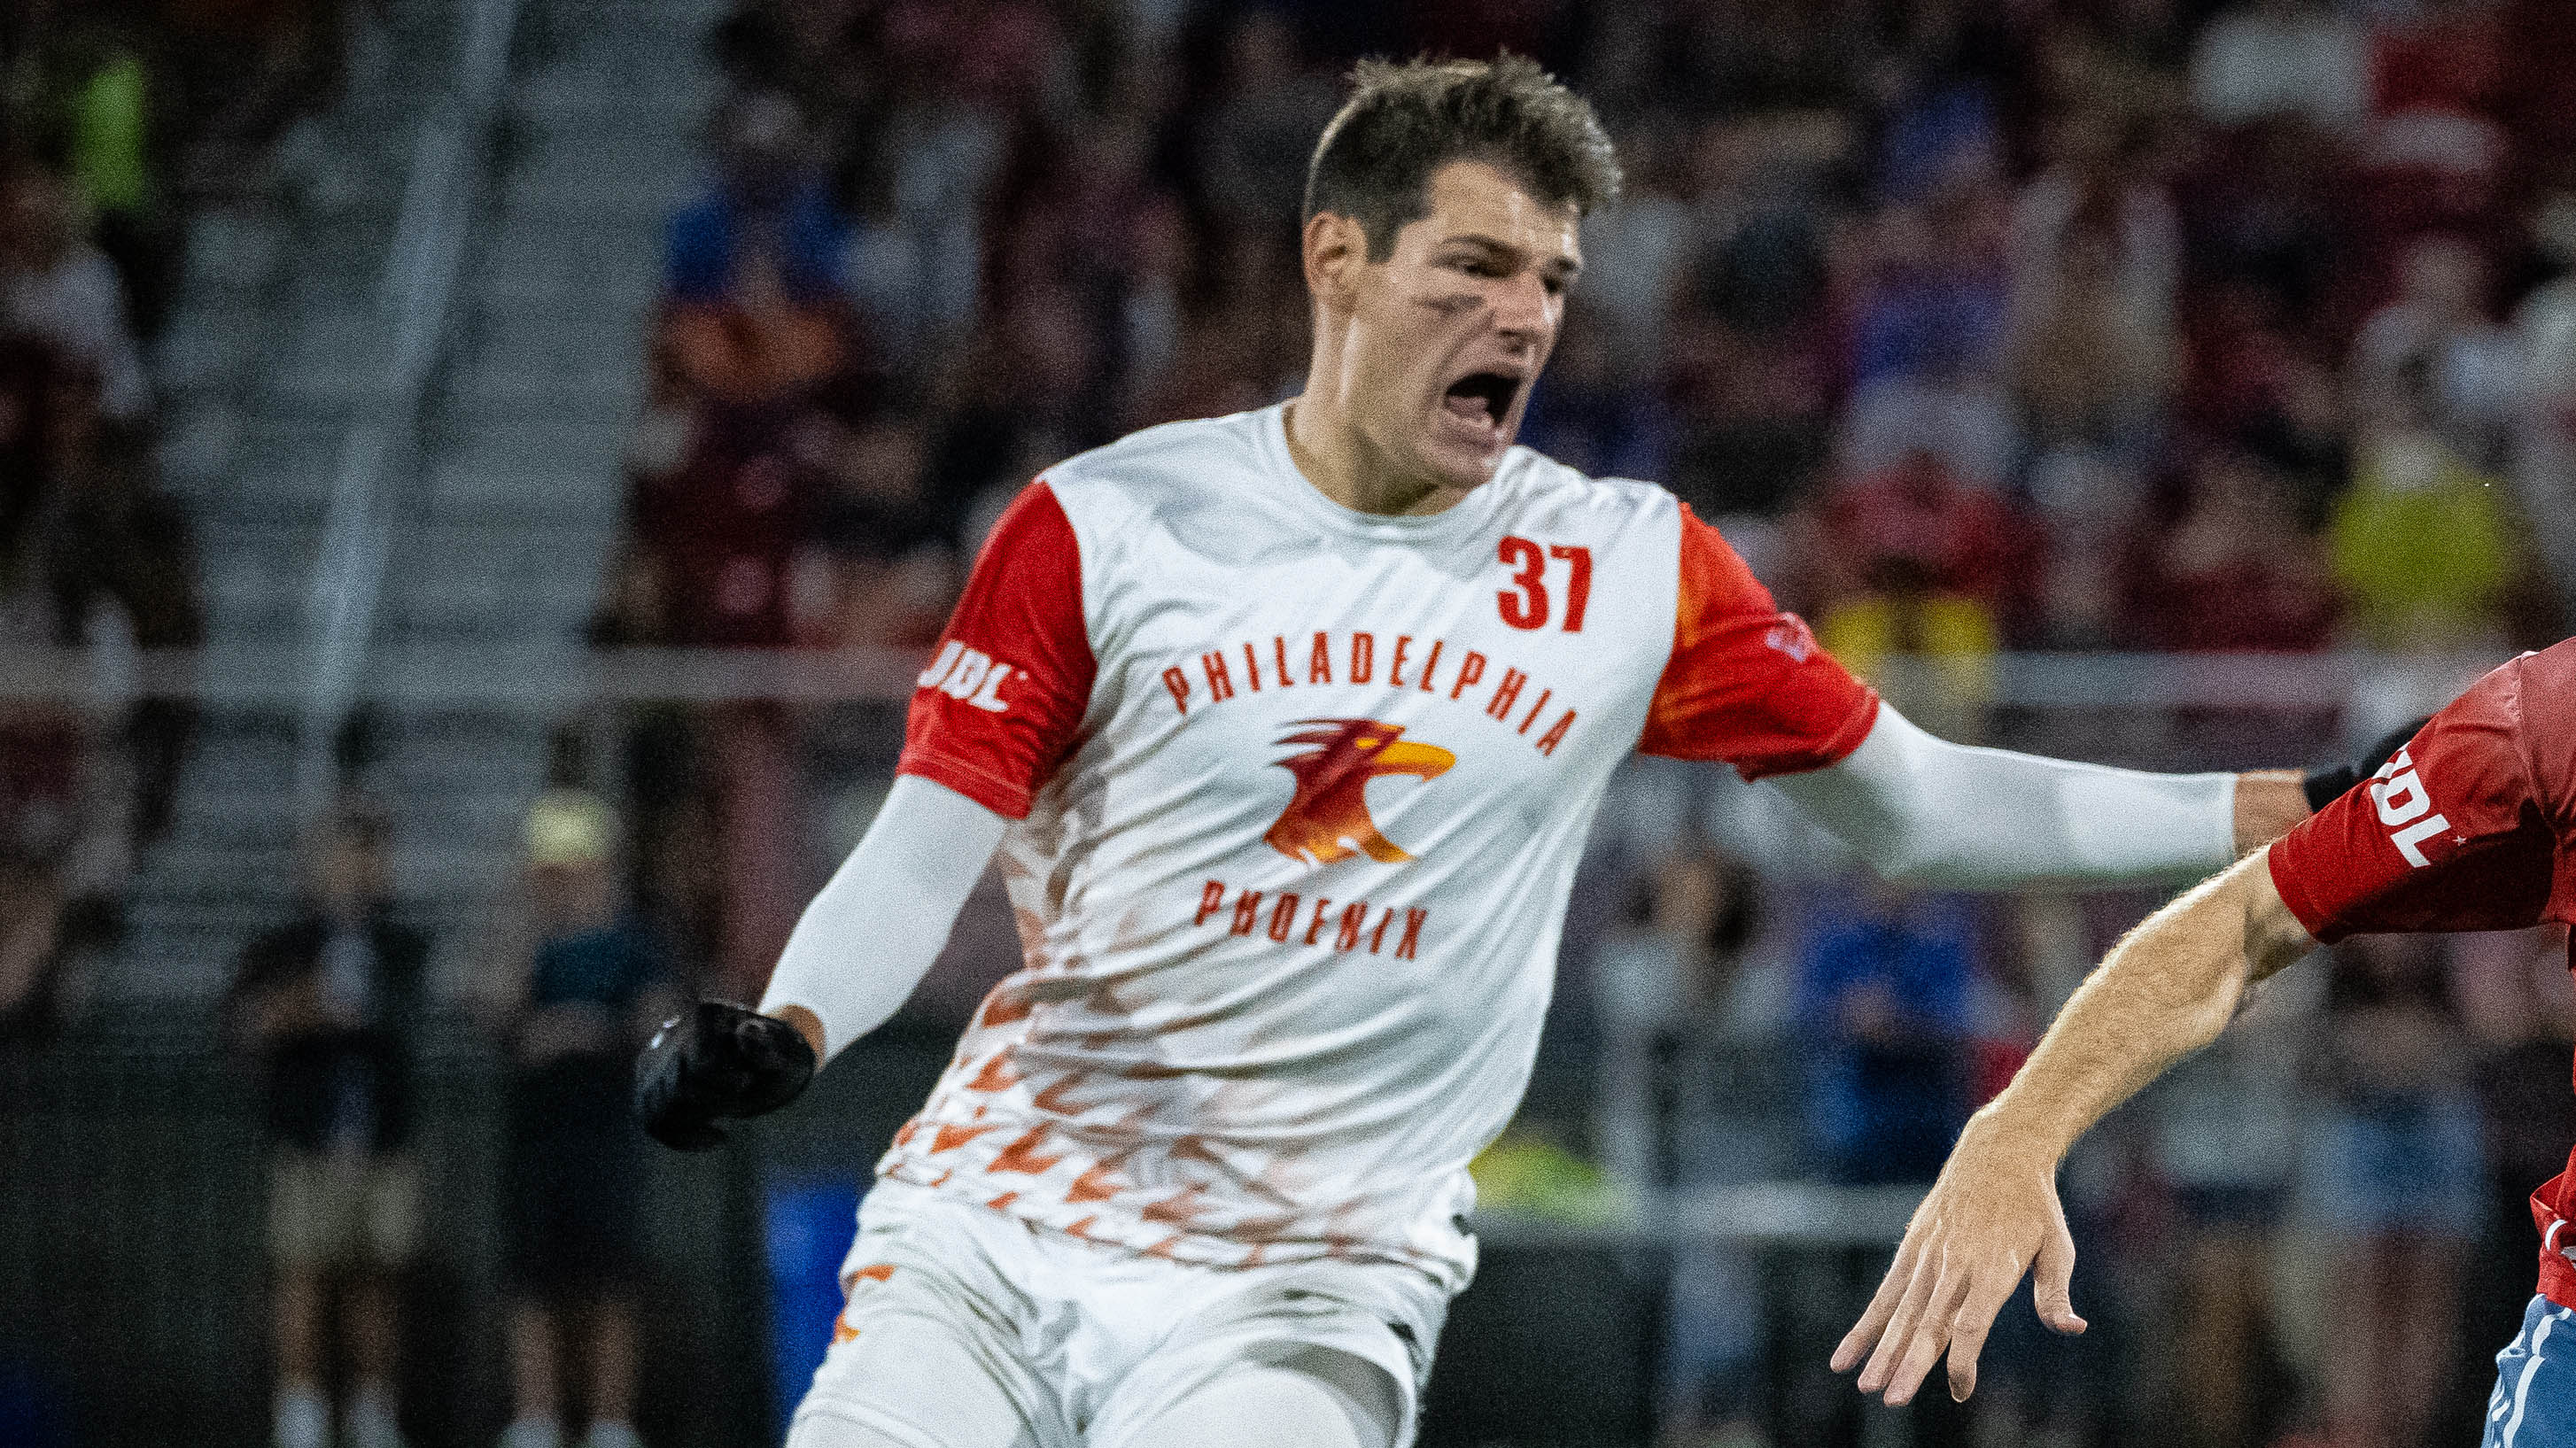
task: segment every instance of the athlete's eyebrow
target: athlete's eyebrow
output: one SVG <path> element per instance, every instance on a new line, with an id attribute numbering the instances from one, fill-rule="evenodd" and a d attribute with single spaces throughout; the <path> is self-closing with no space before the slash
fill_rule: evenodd
<path id="1" fill-rule="evenodd" d="M 1487 253 L 1495 260 L 1505 262 L 1515 267 L 1528 264 L 1531 256 L 1530 249 L 1485 233 L 1461 232 L 1443 238 L 1442 247 L 1466 247 Z M 1582 262 L 1578 256 L 1558 253 L 1537 265 L 1560 281 L 1571 281 L 1582 271 Z"/>

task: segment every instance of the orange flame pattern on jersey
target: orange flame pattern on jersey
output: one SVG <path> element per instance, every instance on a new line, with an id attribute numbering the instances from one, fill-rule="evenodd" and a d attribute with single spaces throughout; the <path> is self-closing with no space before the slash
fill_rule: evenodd
<path id="1" fill-rule="evenodd" d="M 1312 719 L 1298 721 L 1279 744 L 1313 746 L 1304 752 L 1276 762 L 1294 776 L 1297 785 L 1290 803 L 1263 836 L 1267 843 L 1289 857 L 1320 864 L 1363 853 L 1382 863 L 1404 862 L 1414 857 L 1385 838 L 1371 817 L 1364 792 L 1370 778 L 1399 774 L 1430 781 L 1455 764 L 1455 754 L 1436 746 L 1403 739 L 1403 727 L 1366 719 Z"/>

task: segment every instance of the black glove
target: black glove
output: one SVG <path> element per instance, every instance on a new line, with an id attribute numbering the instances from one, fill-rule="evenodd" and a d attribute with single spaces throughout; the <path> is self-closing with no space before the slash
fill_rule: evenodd
<path id="1" fill-rule="evenodd" d="M 635 1112 L 646 1132 L 662 1144 L 684 1151 L 706 1151 L 728 1139 L 716 1119 L 753 1117 L 781 1108 L 801 1094 L 819 1066 L 812 1048 L 795 1026 L 724 1001 L 701 1001 L 664 1023 L 638 1056 L 634 1093 Z"/>
<path id="2" fill-rule="evenodd" d="M 2382 765 L 2404 748 L 2429 722 L 2429 716 L 2411 721 L 2391 731 L 2373 743 L 2359 762 L 2309 770 L 2303 776 L 2303 791 L 2312 811 L 2321 810 L 2366 778 L 2373 776 Z"/>

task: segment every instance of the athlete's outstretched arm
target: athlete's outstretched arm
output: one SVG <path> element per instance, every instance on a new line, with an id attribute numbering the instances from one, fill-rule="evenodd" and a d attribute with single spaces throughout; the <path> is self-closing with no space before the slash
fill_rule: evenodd
<path id="1" fill-rule="evenodd" d="M 1826 767 L 1773 777 L 1774 784 L 1894 882 L 1949 888 L 1993 888 L 2051 883 L 2081 884 L 2205 876 L 2289 828 L 2308 813 L 2297 772 L 2157 774 L 1954 744 L 1930 735 L 1883 703 L 1867 735 L 1847 756 Z"/>
<path id="2" fill-rule="evenodd" d="M 793 1023 L 822 1061 L 890 1018 L 907 999 L 944 947 L 963 903 L 980 878 L 1010 823 L 1004 816 L 940 784 L 902 774 L 861 841 L 802 913 L 759 1004 L 760 1013 Z"/>
<path id="3" fill-rule="evenodd" d="M 1009 825 L 1004 815 L 931 780 L 901 774 L 862 840 L 804 911 L 768 983 L 757 1014 L 725 1002 L 707 1000 L 665 1024 L 638 1061 L 637 1114 L 654 1137 L 680 1149 L 707 1150 L 726 1139 L 718 1120 L 759 1115 L 790 1102 L 828 1057 L 888 1019 L 915 988 L 945 944 L 959 912 Z"/>
<path id="4" fill-rule="evenodd" d="M 1896 1258 L 1864 1316 L 1834 1351 L 1832 1366 L 1843 1372 L 1868 1359 L 1857 1385 L 1895 1405 L 1908 1401 L 1946 1348 L 1952 1397 L 1964 1400 L 1974 1387 L 1977 1356 L 1991 1323 L 2028 1268 L 2040 1317 L 2060 1333 L 2084 1330 L 2068 1296 L 2075 1251 L 2054 1186 L 2057 1166 L 2078 1136 L 2176 1059 L 2212 1041 L 2232 1019 L 2250 986 L 2313 949 L 2315 942 L 2280 897 L 2265 856 L 2258 853 L 2168 905 L 2131 933 L 2078 990 L 2007 1089 L 1974 1116 L 1909 1226 Z"/>

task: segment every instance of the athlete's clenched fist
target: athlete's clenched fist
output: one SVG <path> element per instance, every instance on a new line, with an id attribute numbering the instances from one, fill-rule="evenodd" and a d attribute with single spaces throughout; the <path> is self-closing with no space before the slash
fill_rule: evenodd
<path id="1" fill-rule="evenodd" d="M 809 1083 L 818 1066 L 814 1050 L 794 1026 L 725 1001 L 701 1001 L 664 1023 L 638 1056 L 635 1086 L 635 1111 L 647 1134 L 667 1146 L 686 1151 L 710 1150 L 727 1140 L 718 1118 L 747 1118 L 773 1111 L 791 1102 Z"/>

